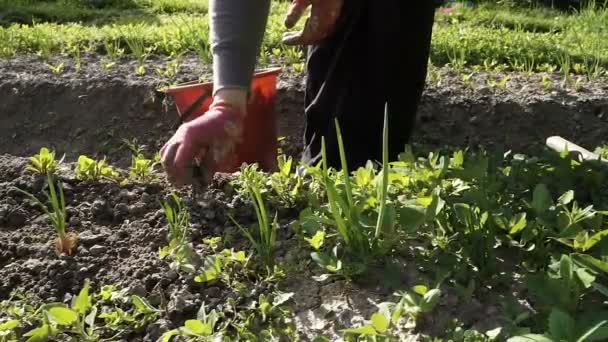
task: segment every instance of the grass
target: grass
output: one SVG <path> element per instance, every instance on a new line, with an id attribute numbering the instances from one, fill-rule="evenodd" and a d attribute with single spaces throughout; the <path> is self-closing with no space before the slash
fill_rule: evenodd
<path id="1" fill-rule="evenodd" d="M 85 51 L 95 51 L 112 56 L 118 47 L 142 61 L 144 53 L 175 56 L 188 52 L 198 55 L 203 63 L 210 63 L 207 5 L 205 1 L 130 1 L 126 9 L 117 7 L 96 8 L 70 5 L 65 2 L 34 2 L 22 0 L 16 3 L 0 0 L 0 11 L 22 14 L 5 15 L 0 37 L 4 43 L 0 51 L 0 56 L 8 58 L 17 53 L 36 53 L 45 57 L 58 53 L 74 55 L 73 46 L 79 46 Z M 522 9 L 486 4 L 475 7 L 457 7 L 449 13 L 441 9 L 437 12 L 432 47 L 431 62 L 438 67 L 444 65 L 498 67 L 508 70 L 523 71 L 546 71 L 562 67 L 561 61 L 567 56 L 575 67 L 572 72 L 597 78 L 608 65 L 608 33 L 604 28 L 608 18 L 608 9 L 586 9 L 570 14 L 544 8 Z M 268 63 L 268 56 L 278 57 L 285 63 L 297 66 L 304 60 L 302 51 L 284 46 L 281 42 L 284 15 L 288 2 L 273 2 L 260 62 Z"/>

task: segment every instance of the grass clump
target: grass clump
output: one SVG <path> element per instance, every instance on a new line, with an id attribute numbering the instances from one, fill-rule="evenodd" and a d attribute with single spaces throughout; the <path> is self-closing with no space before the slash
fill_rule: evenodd
<path id="1" fill-rule="evenodd" d="M 57 188 L 55 188 L 55 183 L 56 179 L 51 174 L 47 174 L 47 182 L 49 189 L 49 193 L 45 193 L 47 199 L 50 204 L 45 204 L 32 194 L 20 189 L 16 189 L 20 192 L 24 194 L 40 206 L 47 216 L 55 230 L 57 234 L 57 238 L 55 240 L 55 246 L 56 252 L 60 255 L 62 254 L 71 255 L 75 252 L 77 241 L 77 235 L 74 233 L 67 233 L 66 230 L 67 222 L 66 207 L 63 189 L 60 180 L 57 184 Z"/>

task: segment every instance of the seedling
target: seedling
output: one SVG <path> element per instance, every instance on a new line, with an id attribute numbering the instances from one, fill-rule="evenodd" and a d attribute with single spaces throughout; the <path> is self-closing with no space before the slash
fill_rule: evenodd
<path id="1" fill-rule="evenodd" d="M 197 338 L 204 340 L 210 340 L 216 333 L 217 324 L 223 313 L 219 313 L 214 309 L 208 313 L 204 302 L 199 310 L 197 319 L 193 319 L 187 320 L 182 327 L 168 331 L 161 336 L 160 342 L 169 342 L 173 337 L 178 336 Z"/>
<path id="2" fill-rule="evenodd" d="M 64 72 L 64 68 L 65 66 L 63 62 L 61 62 L 59 63 L 54 65 L 52 64 L 47 64 L 47 65 L 54 75 L 57 76 Z"/>
<path id="3" fill-rule="evenodd" d="M 136 156 L 132 156 L 132 161 L 130 169 L 130 174 L 131 178 L 145 182 L 149 181 L 152 177 L 153 172 L 156 164 L 153 160 L 145 158 L 144 154 L 139 154 Z"/>
<path id="4" fill-rule="evenodd" d="M 111 166 L 106 163 L 105 158 L 101 160 L 95 160 L 88 157 L 84 155 L 80 155 L 75 170 L 76 178 L 80 180 L 84 180 L 93 181 L 97 180 L 101 178 L 109 179 L 117 182 L 120 178 L 120 174 Z"/>
<path id="5" fill-rule="evenodd" d="M 77 243 L 77 235 L 74 233 L 66 233 L 66 208 L 63 190 L 60 182 L 58 182 L 58 189 L 55 188 L 55 179 L 51 174 L 47 174 L 47 181 L 50 192 L 45 194 L 51 206 L 48 206 L 42 202 L 32 194 L 17 188 L 17 190 L 24 194 L 37 203 L 47 215 L 58 236 L 55 240 L 55 247 L 58 254 L 64 254 L 71 255 L 74 253 Z"/>
<path id="6" fill-rule="evenodd" d="M 258 231 L 257 238 L 247 229 L 244 228 L 234 220 L 233 216 L 229 216 L 233 222 L 253 244 L 257 253 L 269 270 L 271 269 L 274 263 L 273 256 L 276 239 L 276 235 L 278 227 L 277 215 L 275 213 L 274 222 L 269 220 L 268 215 L 262 196 L 260 187 L 256 184 L 250 184 L 248 187 L 248 192 L 253 203 L 258 221 Z"/>
<path id="7" fill-rule="evenodd" d="M 61 160 L 57 161 L 55 158 L 55 152 L 50 150 L 46 147 L 42 147 L 39 153 L 29 158 L 29 165 L 27 166 L 27 170 L 43 175 L 52 174 L 56 171 L 57 167 L 63 160 L 64 156 Z"/>
<path id="8" fill-rule="evenodd" d="M 193 255 L 193 248 L 189 238 L 188 230 L 190 223 L 190 215 L 186 208 L 182 206 L 181 200 L 176 193 L 171 193 L 172 203 L 165 201 L 161 204 L 168 224 L 169 231 L 168 236 L 169 244 L 158 251 L 161 259 L 163 259 L 167 256 L 171 256 L 173 260 L 171 267 L 174 269 L 180 269 L 192 274 L 195 270 L 192 259 Z"/>
<path id="9" fill-rule="evenodd" d="M 123 309 L 125 303 L 129 302 L 133 308 L 126 311 L 115 305 L 109 306 L 107 302 L 118 300 L 111 291 L 111 286 L 104 286 L 100 294 L 90 293 L 90 283 L 87 279 L 84 286 L 80 291 L 78 295 L 74 297 L 69 305 L 61 303 L 49 303 L 41 305 L 34 313 L 34 318 L 39 322 L 39 326 L 28 331 L 22 336 L 29 337 L 28 341 L 63 340 L 85 341 L 89 342 L 109 340 L 115 340 L 129 333 L 132 328 L 136 329 L 158 317 L 160 311 L 152 306 L 144 299 L 136 295 L 128 297 L 119 295 Z M 109 332 L 115 334 L 107 338 L 101 338 Z M 106 302 L 102 307 L 97 305 L 101 302 Z"/>

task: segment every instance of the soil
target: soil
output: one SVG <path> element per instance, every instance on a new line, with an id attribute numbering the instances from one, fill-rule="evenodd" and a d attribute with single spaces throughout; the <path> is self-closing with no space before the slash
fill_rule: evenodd
<path id="1" fill-rule="evenodd" d="M 23 56 L 14 60 L 0 62 L 0 221 L 0 300 L 7 299 L 13 290 L 22 288 L 41 301 L 64 300 L 77 293 L 88 277 L 95 287 L 112 284 L 150 299 L 152 305 L 166 307 L 160 320 L 129 340 L 153 341 L 164 331 L 181 325 L 185 319 L 193 318 L 203 301 L 213 307 L 232 294 L 227 286 L 197 283 L 170 269 L 168 261 L 158 259 L 158 249 L 167 243 L 166 221 L 158 203 L 173 191 L 159 172 L 154 183 L 121 185 L 110 182 L 87 182 L 73 179 L 73 162 L 81 152 L 93 156 L 108 155 L 109 161 L 121 167 L 129 166 L 131 153 L 121 139 L 135 139 L 151 153 L 159 148 L 172 132 L 177 115 L 173 106 L 157 88 L 168 82 L 180 82 L 209 75 L 209 70 L 199 66 L 194 58 L 186 58 L 177 77 L 172 80 L 155 75 L 151 66 L 165 65 L 165 58 L 150 59 L 148 76 L 134 76 L 135 62 L 124 60 L 109 71 L 102 71 L 97 56 L 84 56 L 82 70 L 77 73 L 69 59 L 55 58 L 51 63 L 65 62 L 66 70 L 56 77 L 38 57 Z M 582 82 L 579 90 L 559 89 L 560 75 L 547 75 L 555 87 L 553 91 L 541 88 L 541 76 L 510 74 L 506 89 L 497 90 L 488 86 L 487 78 L 500 80 L 501 74 L 475 73 L 470 84 L 461 81 L 461 73 L 444 69 L 437 71 L 442 82 L 430 81 L 420 106 L 419 128 L 414 140 L 428 146 L 493 147 L 503 145 L 518 152 L 533 152 L 541 149 L 547 136 L 559 134 L 589 148 L 604 143 L 608 126 L 608 82 Z M 392 292 L 398 289 L 378 281 L 374 284 L 355 284 L 340 280 L 319 283 L 310 277 L 319 270 L 311 263 L 308 250 L 297 246 L 289 223 L 298 216 L 296 211 L 281 210 L 278 261 L 300 265 L 297 272 L 291 272 L 279 286 L 281 290 L 296 293 L 292 303 L 299 333 L 305 341 L 321 333 L 336 339 L 341 329 L 363 322 L 375 310 L 374 303 L 395 299 Z M 220 177 L 206 192 L 195 194 L 188 190 L 180 193 L 192 216 L 191 238 L 199 254 L 210 253 L 202 238 L 214 236 L 232 236 L 231 248 L 250 248 L 226 215 L 230 211 L 240 223 L 254 222 L 253 209 Z M 44 146 L 51 147 L 67 157 L 58 173 L 64 185 L 68 209 L 69 229 L 78 233 L 78 248 L 74 256 L 56 256 L 52 243 L 55 234 L 39 209 L 14 188 L 26 190 L 41 198 L 46 180 L 25 170 L 26 158 Z M 496 327 L 506 316 L 496 302 L 503 296 L 520 297 L 520 284 L 510 284 L 489 293 L 481 289 L 471 301 L 464 301 L 447 286 L 436 314 L 424 320 L 419 332 L 441 333 L 452 317 L 484 331 Z M 304 77 L 287 71 L 280 77 L 277 110 L 280 136 L 284 136 L 283 149 L 289 154 L 298 155 L 303 126 L 302 105 Z M 408 287 L 430 278 L 405 257 L 398 262 L 400 269 L 399 287 Z M 416 331 L 402 339 L 416 341 Z"/>
<path id="2" fill-rule="evenodd" d="M 77 72 L 71 58 L 54 57 L 48 62 L 36 56 L 24 56 L 0 63 L 0 152 L 23 156 L 37 152 L 41 146 L 49 146 L 73 159 L 80 153 L 108 155 L 111 161 L 124 164 L 130 162 L 130 152 L 123 143 L 124 139 L 144 144 L 150 152 L 157 151 L 173 132 L 178 116 L 170 98 L 158 89 L 165 85 L 199 79 L 209 80 L 209 68 L 201 65 L 195 57 L 185 57 L 176 76 L 169 78 L 158 75 L 154 69 L 166 67 L 169 59 L 155 56 L 148 61 L 146 76 L 135 76 L 136 61 L 121 59 L 108 71 L 101 68 L 102 60 L 96 55 L 83 56 L 81 70 Z M 520 152 L 535 153 L 542 149 L 548 136 L 558 135 L 589 148 L 605 143 L 608 126 L 608 83 L 605 78 L 587 82 L 581 76 L 578 86 L 561 87 L 563 77 L 558 74 L 536 75 L 489 73 L 441 69 L 432 71 L 419 107 L 417 130 L 412 141 L 433 148 L 442 146 L 494 148 L 500 146 Z M 279 135 L 286 138 L 281 142 L 285 153 L 296 155 L 301 151 L 304 124 L 303 107 L 305 77 L 286 67 L 279 79 L 276 112 Z M 56 65 L 63 62 L 66 69 L 59 75 L 54 75 L 47 64 Z M 490 86 L 492 82 L 499 82 L 507 76 L 506 87 Z M 466 75 L 471 75 L 468 81 L 463 81 Z"/>

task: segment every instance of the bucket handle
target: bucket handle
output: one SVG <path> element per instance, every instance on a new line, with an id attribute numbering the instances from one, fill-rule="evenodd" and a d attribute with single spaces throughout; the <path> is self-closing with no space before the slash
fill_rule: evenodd
<path id="1" fill-rule="evenodd" d="M 184 122 L 194 111 L 194 110 L 208 98 L 212 95 L 209 92 L 203 91 L 203 94 L 202 94 L 194 101 L 192 105 L 185 110 L 183 114 L 178 115 L 178 120 L 177 127 L 181 126 Z"/>

